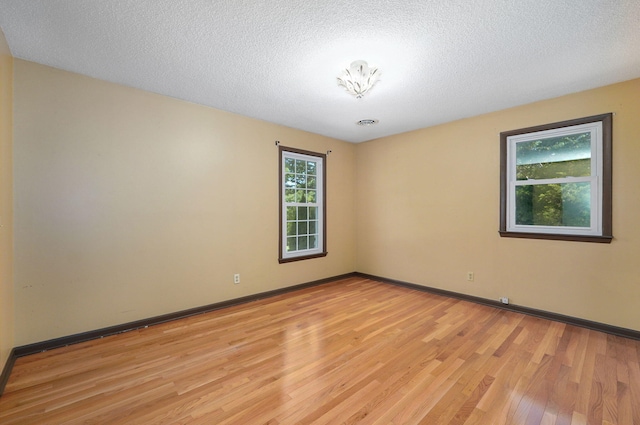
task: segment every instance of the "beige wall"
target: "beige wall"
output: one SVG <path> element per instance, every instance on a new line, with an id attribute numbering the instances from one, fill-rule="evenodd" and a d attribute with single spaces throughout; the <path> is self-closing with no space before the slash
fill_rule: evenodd
<path id="1" fill-rule="evenodd" d="M 640 330 L 640 288 L 636 264 L 640 255 L 640 228 L 633 220 L 640 215 L 637 183 L 640 179 L 640 119 L 640 79 L 357 145 L 342 142 L 15 59 L 14 68 L 15 306 L 15 341 L 12 336 L 10 273 L 2 276 L 2 350 L 31 343 L 351 272 L 357 271 L 487 298 L 511 297 L 512 303 Z M 499 132 L 506 130 L 614 111 L 614 243 L 600 244 L 499 238 L 498 234 Z M 277 139 L 284 145 L 321 152 L 333 150 L 328 159 L 328 257 L 280 265 L 277 261 Z M 10 174 L 2 180 L 2 195 L 11 199 Z M 2 111 L 3 129 L 11 128 L 10 112 Z M 2 149 L 11 148 L 11 136 L 2 135 Z M 241 273 L 241 285 L 232 285 L 232 274 Z M 466 282 L 466 271 L 475 271 L 475 282 Z M 10 245 L 11 235 L 3 232 L 2 241 Z M 2 260 L 11 265 L 10 252 Z M 3 86 L 12 79 L 3 75 Z"/>
<path id="2" fill-rule="evenodd" d="M 357 271 L 495 300 L 502 295 L 510 297 L 512 303 L 633 329 L 640 330 L 640 273 L 638 267 L 640 256 L 640 197 L 638 190 L 640 174 L 640 79 L 386 138 L 358 145 L 357 154 Z M 607 244 L 503 238 L 498 235 L 499 219 L 499 132 L 603 113 L 615 112 L 613 128 L 613 222 L 614 242 Z M 475 282 L 466 282 L 466 271 L 475 271 Z"/>
<path id="3" fill-rule="evenodd" d="M 13 206 L 12 175 L 12 118 L 13 60 L 4 36 L 0 29 L 0 371 L 4 366 L 14 343 L 14 304 L 13 281 L 13 233 L 12 210 Z"/>
<path id="4" fill-rule="evenodd" d="M 18 346 L 347 273 L 355 270 L 354 182 L 355 145 L 46 67 L 16 59 L 14 81 L 15 274 L 16 342 Z M 284 145 L 319 152 L 333 151 L 328 158 L 328 257 L 278 265 L 278 150 L 273 142 L 277 139 Z M 233 285 L 233 273 L 241 273 L 241 284 Z"/>

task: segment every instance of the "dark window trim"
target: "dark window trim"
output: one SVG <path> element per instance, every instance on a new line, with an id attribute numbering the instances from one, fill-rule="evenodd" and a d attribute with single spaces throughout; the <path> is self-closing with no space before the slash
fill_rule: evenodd
<path id="1" fill-rule="evenodd" d="M 500 236 L 505 237 L 575 241 L 602 243 L 609 243 L 613 240 L 612 228 L 612 113 L 598 115 L 531 127 L 503 132 L 500 133 L 500 225 L 499 232 Z M 602 221 L 602 235 L 597 236 L 585 235 L 576 235 L 518 232 L 511 232 L 506 230 L 507 214 L 507 138 L 515 135 L 555 129 L 596 122 L 602 121 L 602 152 L 603 156 L 601 217 Z"/>
<path id="2" fill-rule="evenodd" d="M 328 253 L 326 248 L 327 244 L 326 197 L 326 179 L 327 181 L 326 171 L 327 167 L 326 160 L 327 155 L 325 154 L 279 145 L 279 167 L 278 169 L 279 175 L 279 243 L 278 260 L 280 264 L 316 258 L 325 257 Z M 322 159 L 322 221 L 323 225 L 322 236 L 322 252 L 309 255 L 304 255 L 287 258 L 282 258 L 283 250 L 283 227 L 282 223 L 283 211 L 283 172 L 282 174 L 283 165 L 282 161 L 283 157 L 283 151 L 318 157 Z"/>

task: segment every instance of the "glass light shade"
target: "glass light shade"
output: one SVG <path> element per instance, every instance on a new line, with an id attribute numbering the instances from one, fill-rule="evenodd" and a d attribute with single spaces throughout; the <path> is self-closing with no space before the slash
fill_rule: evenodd
<path id="1" fill-rule="evenodd" d="M 352 62 L 349 68 L 344 70 L 342 75 L 336 78 L 338 85 L 344 87 L 346 90 L 357 98 L 362 98 L 365 93 L 371 89 L 378 80 L 380 75 L 378 68 L 370 67 L 365 60 L 358 60 L 353 62 Z"/>

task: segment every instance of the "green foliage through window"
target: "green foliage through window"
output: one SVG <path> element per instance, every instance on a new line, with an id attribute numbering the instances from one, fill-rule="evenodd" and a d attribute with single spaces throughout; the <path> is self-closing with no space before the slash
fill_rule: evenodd
<path id="1" fill-rule="evenodd" d="M 284 183 L 283 189 L 286 218 L 285 224 L 286 232 L 284 249 L 286 253 L 295 253 L 300 251 L 317 250 L 321 239 L 319 234 L 321 227 L 318 222 L 318 218 L 320 217 L 318 199 L 319 160 L 314 157 L 298 154 L 290 154 L 290 156 L 285 155 L 283 163 Z"/>
<path id="2" fill-rule="evenodd" d="M 516 167 L 516 181 L 530 180 L 533 184 L 517 185 L 515 189 L 515 221 L 517 225 L 555 226 L 570 227 L 589 227 L 591 218 L 590 209 L 591 188 L 589 182 L 573 183 L 565 183 L 566 178 L 591 176 L 591 132 L 581 132 L 557 137 L 550 137 L 515 143 Z M 536 180 L 563 180 L 563 183 L 535 183 Z"/>
<path id="3" fill-rule="evenodd" d="M 591 218 L 590 209 L 590 200 L 591 192 L 590 183 L 569 183 L 563 184 L 528 185 L 516 187 L 516 225 L 556 226 L 573 227 L 589 227 Z"/>
<path id="4" fill-rule="evenodd" d="M 570 240 L 574 241 L 611 242 L 611 171 L 612 165 L 611 150 L 612 114 L 599 115 L 504 132 L 500 133 L 501 153 L 500 212 L 500 236 Z"/>

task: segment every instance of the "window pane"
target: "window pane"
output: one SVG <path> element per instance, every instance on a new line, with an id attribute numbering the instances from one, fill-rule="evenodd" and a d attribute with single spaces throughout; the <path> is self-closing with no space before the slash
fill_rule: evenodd
<path id="1" fill-rule="evenodd" d="M 316 177 L 314 176 L 307 176 L 307 185 L 306 187 L 310 189 L 316 189 Z"/>
<path id="2" fill-rule="evenodd" d="M 571 176 L 576 177 L 591 176 L 591 132 L 584 132 L 566 136 L 549 138 L 525 142 L 516 143 L 516 180 L 562 178 Z"/>
<path id="3" fill-rule="evenodd" d="M 317 218 L 317 207 L 309 207 L 309 213 L 308 218 L 312 220 L 316 220 Z"/>
<path id="4" fill-rule="evenodd" d="M 308 208 L 306 207 L 298 207 L 298 220 L 307 220 L 307 216 L 308 216 L 307 212 Z"/>
<path id="5" fill-rule="evenodd" d="M 315 175 L 316 173 L 316 162 L 310 161 L 308 161 L 307 164 L 307 173 L 311 175 Z"/>
<path id="6" fill-rule="evenodd" d="M 296 175 L 296 183 L 298 188 L 306 188 L 306 184 L 307 184 L 305 175 Z"/>
<path id="7" fill-rule="evenodd" d="M 288 237 L 287 240 L 287 246 L 286 248 L 287 252 L 296 251 L 297 249 L 297 238 L 295 237 Z"/>
<path id="8" fill-rule="evenodd" d="M 286 173 L 291 173 L 295 172 L 295 160 L 292 158 L 285 158 L 285 162 L 284 164 Z"/>
<path id="9" fill-rule="evenodd" d="M 306 236 L 301 236 L 303 237 L 298 237 L 298 250 L 303 250 L 308 248 L 308 237 Z"/>
<path id="10" fill-rule="evenodd" d="M 287 207 L 287 220 L 296 220 L 297 217 L 296 212 L 296 207 Z"/>
<path id="11" fill-rule="evenodd" d="M 516 225 L 530 225 L 574 227 L 590 227 L 591 214 L 590 209 L 591 183 L 587 182 L 539 185 L 525 185 L 516 187 Z"/>
<path id="12" fill-rule="evenodd" d="M 305 174 L 306 172 L 306 165 L 307 161 L 296 159 L 295 172 L 298 174 Z"/>
<path id="13" fill-rule="evenodd" d="M 302 189 L 299 190 L 297 190 L 295 203 L 296 202 L 301 203 L 305 203 L 307 202 L 306 195 L 306 190 Z"/>
<path id="14" fill-rule="evenodd" d="M 285 187 L 288 188 L 295 188 L 296 186 L 296 182 L 295 175 L 293 174 L 289 174 L 289 173 L 285 175 Z"/>
<path id="15" fill-rule="evenodd" d="M 316 234 L 317 232 L 317 221 L 310 221 L 309 224 L 309 234 Z"/>
<path id="16" fill-rule="evenodd" d="M 295 202 L 295 190 L 293 189 L 286 189 L 285 192 L 285 202 L 288 203 Z"/>
<path id="17" fill-rule="evenodd" d="M 297 230 L 295 222 L 287 222 L 287 236 L 296 236 L 297 234 L 296 230 Z"/>
<path id="18" fill-rule="evenodd" d="M 317 244 L 317 240 L 316 236 L 309 236 L 308 245 L 309 249 L 313 249 L 318 247 Z"/>
<path id="19" fill-rule="evenodd" d="M 298 222 L 298 235 L 304 235 L 308 234 L 308 226 L 307 222 Z"/>
<path id="20" fill-rule="evenodd" d="M 316 191 L 314 190 L 308 190 L 307 193 L 307 202 L 311 203 L 315 203 L 316 201 Z"/>

